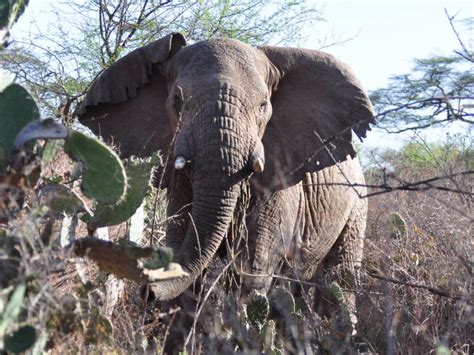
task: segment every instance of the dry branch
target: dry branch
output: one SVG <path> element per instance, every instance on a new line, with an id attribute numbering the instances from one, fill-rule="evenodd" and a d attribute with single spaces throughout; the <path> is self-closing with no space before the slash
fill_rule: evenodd
<path id="1" fill-rule="evenodd" d="M 377 271 L 368 271 L 367 274 L 369 276 L 392 283 L 414 288 L 417 288 L 426 290 L 433 294 L 444 297 L 452 299 L 457 301 L 464 300 L 468 301 L 468 297 L 467 295 L 454 292 L 448 290 L 442 289 L 437 288 L 421 284 L 408 282 L 392 278 L 382 274 Z"/>

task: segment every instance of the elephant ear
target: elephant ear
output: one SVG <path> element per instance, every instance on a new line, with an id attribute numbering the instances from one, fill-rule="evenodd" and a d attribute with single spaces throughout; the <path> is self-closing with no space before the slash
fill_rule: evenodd
<path id="1" fill-rule="evenodd" d="M 372 105 L 365 91 L 349 67 L 328 54 L 318 51 L 292 48 L 265 46 L 260 48 L 282 75 L 277 88 L 272 97 L 273 114 L 266 128 L 263 139 L 266 157 L 265 170 L 258 178 L 258 184 L 274 190 L 293 185 L 300 181 L 306 172 L 315 172 L 355 156 L 355 151 L 352 141 L 352 130 L 362 141 L 371 125 L 375 123 Z"/>
<path id="2" fill-rule="evenodd" d="M 107 69 L 94 81 L 86 95 L 84 100 L 75 112 L 80 122 L 102 137 L 108 142 L 117 145 L 121 156 L 126 157 L 131 155 L 146 156 L 160 149 L 165 154 L 168 149 L 173 136 L 173 132 L 166 112 L 167 82 L 160 72 L 160 66 L 169 59 L 187 43 L 185 39 L 180 33 L 174 33 L 133 51 L 113 64 Z"/>

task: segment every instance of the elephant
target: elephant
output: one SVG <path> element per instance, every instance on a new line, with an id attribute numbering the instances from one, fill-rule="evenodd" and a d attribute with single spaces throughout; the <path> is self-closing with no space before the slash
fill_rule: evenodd
<path id="1" fill-rule="evenodd" d="M 327 273 L 337 269 L 346 285 L 354 285 L 362 256 L 367 210 L 362 170 L 352 141 L 353 133 L 362 140 L 375 122 L 372 106 L 367 94 L 349 66 L 329 54 L 316 50 L 271 46 L 253 47 L 235 39 L 213 38 L 191 44 L 180 33 L 173 33 L 133 51 L 118 60 L 96 78 L 76 112 L 79 121 L 106 140 L 114 142 L 121 156 L 146 156 L 160 150 L 166 162 L 156 175 L 154 185 L 167 189 L 167 217 L 175 216 L 166 228 L 166 244 L 174 251 L 174 262 L 180 263 L 189 276 L 154 283 L 150 286 L 158 300 L 168 300 L 178 297 L 202 274 L 229 233 L 236 211 L 242 207 L 243 195 L 247 196 L 248 203 L 244 206 L 247 244 L 242 263 L 242 289 L 268 291 L 274 278 L 285 266 L 290 266 L 296 279 L 311 282 L 320 272 Z"/>

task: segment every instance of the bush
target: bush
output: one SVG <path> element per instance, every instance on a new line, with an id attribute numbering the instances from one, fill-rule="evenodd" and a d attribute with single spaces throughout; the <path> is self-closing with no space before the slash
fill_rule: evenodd
<path id="1" fill-rule="evenodd" d="M 390 328 L 396 352 L 425 353 L 443 343 L 453 350 L 467 353 L 472 346 L 472 332 L 470 325 L 474 319 L 472 304 L 472 218 L 469 212 L 472 207 L 472 195 L 432 189 L 425 191 L 398 191 L 374 196 L 369 199 L 369 215 L 364 263 L 366 273 L 375 272 L 388 278 L 398 280 L 400 284 L 391 283 L 365 275 L 362 287 L 366 296 L 361 298 L 359 325 L 360 332 L 374 348 L 381 350 L 386 349 L 390 341 L 387 327 Z M 472 149 L 446 144 L 432 145 L 427 153 L 424 145 L 411 143 L 398 152 L 389 154 L 387 159 L 393 167 L 389 174 L 373 167 L 367 181 L 371 184 L 397 184 L 422 180 L 437 176 L 449 175 L 469 169 L 473 163 Z M 436 185 L 469 193 L 473 192 L 473 181 L 468 175 L 440 180 Z M 405 231 L 393 237 L 393 222 L 395 214 L 405 221 Z M 426 289 L 408 286 L 403 284 L 425 285 L 446 292 L 445 296 L 432 293 Z"/>

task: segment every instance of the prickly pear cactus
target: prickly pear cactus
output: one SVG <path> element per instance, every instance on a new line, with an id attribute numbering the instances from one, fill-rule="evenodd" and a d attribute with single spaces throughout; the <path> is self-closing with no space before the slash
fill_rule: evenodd
<path id="1" fill-rule="evenodd" d="M 12 332 L 8 332 L 8 330 L 17 320 L 23 307 L 24 299 L 26 291 L 26 283 L 20 283 L 14 290 L 6 307 L 0 298 L 0 351 L 5 350 L 9 352 L 16 353 L 23 352 L 30 348 L 36 341 L 36 329 L 30 326 L 24 326 Z"/>
<path id="2" fill-rule="evenodd" d="M 276 348 L 275 341 L 276 343 L 276 326 L 274 321 L 272 320 L 268 320 L 270 321 L 267 321 L 262 330 L 261 337 L 262 335 L 262 350 L 266 352 L 272 351 L 273 352 Z"/>
<path id="3" fill-rule="evenodd" d="M 51 141 L 47 141 L 43 148 L 41 156 L 41 166 L 42 170 L 44 170 L 48 163 L 52 161 L 62 148 L 64 144 L 64 140 L 49 140 Z"/>
<path id="4" fill-rule="evenodd" d="M 346 301 L 345 298 L 343 291 L 339 284 L 335 282 L 332 282 L 330 286 L 330 289 L 331 293 L 335 298 L 338 302 L 340 304 L 345 304 Z"/>
<path id="5" fill-rule="evenodd" d="M 94 215 L 88 225 L 93 229 L 106 226 L 116 225 L 125 221 L 132 217 L 135 212 L 140 206 L 149 190 L 150 186 L 150 181 L 154 166 L 160 163 L 160 157 L 156 152 L 153 156 L 146 160 L 138 159 L 131 160 L 126 167 L 127 180 L 128 184 L 125 195 L 118 201 L 114 204 L 110 204 L 98 203 L 94 210 Z"/>
<path id="6" fill-rule="evenodd" d="M 15 289 L 12 294 L 8 303 L 1 311 L 0 326 L 0 339 L 3 337 L 9 327 L 15 322 L 19 315 L 22 307 L 26 290 L 26 283 L 20 283 Z"/>
<path id="7" fill-rule="evenodd" d="M 395 212 L 394 212 L 389 215 L 390 230 L 390 236 L 393 238 L 406 238 L 408 234 L 408 230 L 406 221 L 405 221 L 401 215 Z"/>
<path id="8" fill-rule="evenodd" d="M 37 338 L 36 329 L 31 326 L 26 325 L 7 335 L 4 339 L 4 349 L 9 352 L 14 353 L 19 353 L 24 352 L 32 347 L 35 343 Z"/>
<path id="9" fill-rule="evenodd" d="M 332 282 L 330 286 L 330 291 L 332 295 L 337 301 L 339 306 L 337 310 L 332 314 L 331 321 L 331 330 L 333 342 L 339 342 L 348 340 L 347 337 L 350 337 L 353 327 L 347 303 L 346 298 L 342 289 L 337 282 Z"/>
<path id="10" fill-rule="evenodd" d="M 126 174 L 122 162 L 116 154 L 104 144 L 95 138 L 89 137 L 80 132 L 71 130 L 64 147 L 67 154 L 73 159 L 82 162 L 84 168 L 81 187 L 83 192 L 86 196 L 94 199 L 100 203 L 113 204 L 125 196 L 127 184 Z"/>
<path id="11" fill-rule="evenodd" d="M 247 305 L 247 317 L 251 325 L 256 326 L 260 331 L 265 324 L 267 320 L 269 314 L 270 308 L 268 299 L 266 295 L 256 292 L 255 291 L 251 297 L 251 301 Z"/>
<path id="12" fill-rule="evenodd" d="M 6 159 L 11 152 L 15 140 L 18 134 L 27 123 L 39 118 L 39 111 L 35 102 L 26 89 L 17 84 L 13 83 L 13 77 L 0 73 L 0 108 L 1 116 L 0 145 L 0 171 L 4 169 L 6 164 Z"/>
<path id="13" fill-rule="evenodd" d="M 144 263 L 144 267 L 148 269 L 151 269 L 168 268 L 168 267 L 172 261 L 173 255 L 172 249 L 171 249 L 167 247 L 162 247 L 153 250 L 150 261 Z"/>

